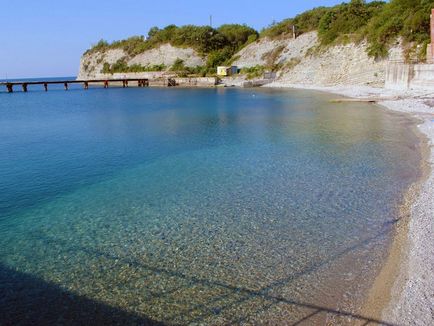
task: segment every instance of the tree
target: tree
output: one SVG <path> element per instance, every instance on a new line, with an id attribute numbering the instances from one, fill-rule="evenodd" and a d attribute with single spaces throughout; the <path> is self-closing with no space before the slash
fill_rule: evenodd
<path id="1" fill-rule="evenodd" d="M 217 29 L 217 32 L 224 36 L 234 51 L 236 51 L 246 43 L 252 35 L 258 35 L 257 31 L 251 28 L 246 25 L 232 24 L 226 24 Z"/>

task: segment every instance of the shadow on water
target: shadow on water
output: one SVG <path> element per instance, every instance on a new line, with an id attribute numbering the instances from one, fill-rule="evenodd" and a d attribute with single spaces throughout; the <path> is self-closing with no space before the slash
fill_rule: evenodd
<path id="1" fill-rule="evenodd" d="M 25 273 L 19 272 L 0 264 L 0 325 L 5 326 L 14 325 L 145 325 L 164 325 L 148 318 L 130 313 L 107 305 L 82 296 L 75 295 L 43 280 Z"/>
<path id="2" fill-rule="evenodd" d="M 291 283 L 296 279 L 304 275 L 309 274 L 359 248 L 370 246 L 375 240 L 388 234 L 392 229 L 394 222 L 388 222 L 381 231 L 331 256 L 328 260 L 309 264 L 300 271 L 285 278 L 277 280 L 258 290 L 230 284 L 217 280 L 205 279 L 177 271 L 155 266 L 151 266 L 139 261 L 129 258 L 122 257 L 87 247 L 73 246 L 65 241 L 40 235 L 40 239 L 48 246 L 55 244 L 63 246 L 65 252 L 81 252 L 91 256 L 103 257 L 109 260 L 115 260 L 123 264 L 170 278 L 176 278 L 184 287 L 205 286 L 209 288 L 216 288 L 224 290 L 224 294 L 213 296 L 202 304 L 196 304 L 190 303 L 186 310 L 178 311 L 166 311 L 164 322 L 172 325 L 187 324 L 202 324 L 218 316 L 227 310 L 253 300 L 258 300 L 262 302 L 259 308 L 244 314 L 240 311 L 230 320 L 229 324 L 239 324 L 248 323 L 254 315 L 262 313 L 279 304 L 284 304 L 303 311 L 304 316 L 292 321 L 290 325 L 309 324 L 315 323 L 315 318 L 327 315 L 361 325 L 394 325 L 387 322 L 347 311 L 295 300 L 274 293 L 281 287 Z M 12 311 L 12 315 L 6 315 L 8 320 L 15 318 L 21 318 L 30 314 L 30 318 L 48 318 L 49 322 L 53 320 L 51 314 L 60 315 L 69 320 L 75 320 L 92 321 L 92 323 L 112 324 L 155 325 L 154 321 L 139 316 L 135 316 L 117 308 L 112 308 L 85 298 L 73 296 L 54 286 L 45 284 L 40 280 L 8 270 L 3 267 L 1 281 L 3 285 L 11 276 L 3 274 L 12 273 L 12 280 L 18 277 L 18 282 L 11 288 L 17 288 L 24 292 L 23 296 L 14 297 L 9 295 L 13 309 L 23 309 L 19 312 Z M 45 298 L 45 289 L 48 289 L 48 297 L 52 297 L 48 303 L 49 309 L 40 311 L 40 304 L 39 299 L 47 302 Z M 177 291 L 180 287 L 174 287 L 176 289 L 154 294 L 152 298 L 160 298 L 165 297 Z M 219 306 L 217 302 L 232 296 L 236 300 Z M 27 298 L 28 288 L 34 289 L 37 295 L 31 300 Z M 83 305 L 84 309 L 80 314 L 76 315 L 70 312 L 79 311 Z M 9 305 L 2 303 L 2 311 Z M 175 297 L 173 303 L 180 304 Z M 31 306 L 29 311 L 24 307 Z M 199 310 L 200 314 L 193 314 Z M 49 304 L 52 300 L 54 305 Z"/>

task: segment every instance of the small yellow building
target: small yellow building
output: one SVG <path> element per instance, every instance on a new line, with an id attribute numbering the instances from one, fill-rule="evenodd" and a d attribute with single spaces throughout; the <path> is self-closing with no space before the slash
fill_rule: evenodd
<path id="1" fill-rule="evenodd" d="M 217 75 L 220 76 L 229 76 L 234 75 L 238 73 L 238 67 L 236 66 L 218 66 L 217 69 Z"/>

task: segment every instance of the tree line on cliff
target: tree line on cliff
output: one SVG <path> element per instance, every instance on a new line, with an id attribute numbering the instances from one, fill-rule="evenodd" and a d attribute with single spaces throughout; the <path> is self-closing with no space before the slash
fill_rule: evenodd
<path id="1" fill-rule="evenodd" d="M 321 47 L 326 47 L 338 43 L 368 41 L 368 54 L 377 58 L 387 57 L 389 47 L 400 37 L 406 45 L 408 57 L 416 57 L 423 60 L 425 56 L 425 49 L 430 40 L 430 12 L 434 5 L 434 0 L 393 0 L 389 2 L 377 1 L 352 0 L 348 3 L 344 3 L 331 7 L 318 7 L 277 23 L 273 23 L 259 33 L 249 26 L 237 24 L 228 24 L 215 28 L 208 26 L 200 26 L 188 25 L 179 27 L 174 25 L 170 25 L 164 28 L 153 27 L 149 31 L 147 37 L 141 36 L 134 36 L 125 40 L 116 41 L 112 43 L 102 40 L 86 52 L 103 52 L 109 49 L 123 49 L 130 57 L 167 43 L 180 47 L 187 47 L 195 49 L 199 53 L 208 59 L 204 72 L 209 71 L 222 64 L 230 64 L 234 54 L 247 45 L 261 38 L 278 38 L 291 37 L 294 25 L 298 34 L 309 32 L 314 30 L 318 32 Z"/>
<path id="2" fill-rule="evenodd" d="M 261 37 L 268 37 L 272 38 L 281 37 L 290 33 L 293 25 L 297 27 L 298 33 L 302 33 L 314 30 L 318 31 L 318 35 L 322 46 L 326 46 L 338 43 L 368 41 L 368 54 L 377 58 L 383 58 L 387 56 L 389 48 L 400 36 L 407 46 L 409 56 L 413 55 L 420 59 L 425 59 L 426 46 L 430 41 L 430 16 L 431 10 L 434 6 L 434 0 L 391 0 L 390 2 L 376 1 L 367 2 L 362 0 L 353 0 L 348 3 L 343 3 L 333 7 L 319 7 L 305 12 L 295 17 L 273 24 L 261 32 Z"/>
<path id="3" fill-rule="evenodd" d="M 110 44 L 106 41 L 102 40 L 87 52 L 103 52 L 109 49 L 123 49 L 129 56 L 133 56 L 167 43 L 177 47 L 186 47 L 195 49 L 199 54 L 207 57 L 207 68 L 213 68 L 224 63 L 229 59 L 244 46 L 257 40 L 259 33 L 252 28 L 245 25 L 235 24 L 227 24 L 215 29 L 209 26 L 200 26 L 188 25 L 179 27 L 175 25 L 170 25 L 164 28 L 152 27 L 148 33 L 148 37 L 140 36 L 134 36 L 124 40 L 114 42 Z"/>

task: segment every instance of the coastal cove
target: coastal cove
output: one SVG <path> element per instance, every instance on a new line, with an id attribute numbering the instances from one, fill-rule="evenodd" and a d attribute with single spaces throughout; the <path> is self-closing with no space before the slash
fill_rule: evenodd
<path id="1" fill-rule="evenodd" d="M 219 1 L 23 1 L 19 4 L 5 1 L 0 12 L 2 47 L 0 53 L 0 326 L 209 326 L 434 326 L 434 0 L 389 0 Z"/>
<path id="2" fill-rule="evenodd" d="M 368 103 L 331 103 L 337 96 L 311 90 L 247 89 L 91 89 L 87 92 L 73 88 L 68 92 L 55 89 L 51 92 L 33 91 L 13 95 L 1 94 L 0 148 L 7 158 L 0 163 L 2 196 L 0 203 L 0 244 L 3 293 L 8 293 L 3 305 L 7 305 L 6 321 L 23 314 L 41 323 L 59 317 L 86 320 L 79 307 L 81 298 L 90 300 L 97 311 L 104 311 L 116 321 L 174 324 L 205 323 L 220 324 L 297 322 L 306 318 L 310 323 L 391 322 L 388 315 L 371 316 L 362 309 L 370 290 L 388 255 L 399 216 L 399 209 L 409 188 L 421 178 L 421 140 L 413 129 L 416 122 L 403 114 L 397 114 Z M 48 312 L 39 302 L 59 296 L 54 290 L 47 294 L 21 284 L 23 278 L 34 286 L 33 279 L 67 295 L 78 306 L 66 314 L 59 306 Z M 28 304 L 25 308 L 12 305 L 17 296 Z"/>

